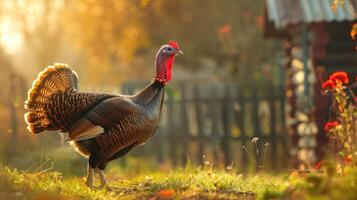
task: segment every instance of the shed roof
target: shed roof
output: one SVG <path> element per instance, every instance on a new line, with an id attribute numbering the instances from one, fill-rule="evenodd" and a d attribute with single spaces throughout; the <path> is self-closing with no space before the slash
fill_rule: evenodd
<path id="1" fill-rule="evenodd" d="M 289 24 L 294 24 L 303 22 L 307 23 L 320 22 L 327 21 L 325 22 L 342 21 L 351 21 L 357 19 L 357 0 L 344 0 L 344 4 L 338 4 L 336 11 L 331 10 L 332 0 L 265 0 L 266 2 L 267 11 L 268 19 L 274 23 L 275 28 L 279 29 L 284 27 Z"/>

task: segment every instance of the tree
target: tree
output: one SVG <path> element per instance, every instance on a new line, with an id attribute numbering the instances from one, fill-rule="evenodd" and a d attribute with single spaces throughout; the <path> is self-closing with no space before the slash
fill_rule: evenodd
<path id="1" fill-rule="evenodd" d="M 271 41 L 267 42 L 262 38 L 262 34 L 255 22 L 263 10 L 263 2 L 259 0 L 249 1 L 234 1 L 228 0 L 216 1 L 198 0 L 194 1 L 188 0 L 175 1 L 161 0 L 129 0 L 117 1 L 113 0 L 101 1 L 85 1 L 67 1 L 64 26 L 77 46 L 85 52 L 89 60 L 90 69 L 94 71 L 104 71 L 107 79 L 114 72 L 123 78 L 128 77 L 128 73 L 141 71 L 140 75 L 149 73 L 145 73 L 153 69 L 147 67 L 147 63 L 153 63 L 153 56 L 158 45 L 175 38 L 181 45 L 186 55 L 179 59 L 180 64 L 190 70 L 205 70 L 206 60 L 213 61 L 216 71 L 223 72 L 222 77 L 230 77 L 234 80 L 244 77 L 253 77 L 260 74 L 262 62 L 273 62 L 274 55 L 266 52 L 275 52 L 270 50 L 276 48 L 275 43 Z M 229 42 L 233 48 L 227 49 L 223 48 L 219 31 L 222 26 L 231 26 Z"/>

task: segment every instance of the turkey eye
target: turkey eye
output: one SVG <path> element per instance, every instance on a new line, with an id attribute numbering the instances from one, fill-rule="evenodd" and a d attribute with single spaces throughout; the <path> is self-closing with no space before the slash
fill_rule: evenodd
<path id="1" fill-rule="evenodd" d="M 171 51 L 172 51 L 172 48 L 169 48 L 166 50 Z"/>

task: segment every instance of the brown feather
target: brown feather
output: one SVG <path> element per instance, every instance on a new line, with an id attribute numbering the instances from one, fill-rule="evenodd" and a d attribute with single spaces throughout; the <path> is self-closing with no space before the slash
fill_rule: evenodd
<path id="1" fill-rule="evenodd" d="M 91 138 L 96 137 L 101 134 L 104 133 L 104 129 L 101 126 L 95 125 L 91 122 L 88 120 L 84 118 L 82 118 L 79 120 L 70 128 L 68 136 L 68 141 L 77 141 Z"/>
<path id="2" fill-rule="evenodd" d="M 76 73 L 64 64 L 55 64 L 54 66 L 50 66 L 40 73 L 28 93 L 28 98 L 25 104 L 25 108 L 29 110 L 25 115 L 25 120 L 28 125 L 28 130 L 33 133 L 39 133 L 48 130 L 56 130 L 67 131 L 83 114 L 101 101 L 116 96 L 109 94 L 83 93 L 78 92 L 78 79 Z"/>

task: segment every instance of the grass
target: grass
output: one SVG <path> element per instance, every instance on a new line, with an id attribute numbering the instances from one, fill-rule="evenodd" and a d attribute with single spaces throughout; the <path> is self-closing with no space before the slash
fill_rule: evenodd
<path id="1" fill-rule="evenodd" d="M 254 199 L 260 194 L 267 191 L 274 191 L 278 189 L 282 189 L 283 182 L 281 178 L 265 175 L 261 175 L 245 178 L 241 175 L 218 170 L 198 168 L 194 169 L 177 170 L 170 172 L 148 174 L 125 180 L 116 180 L 115 176 L 109 176 L 113 190 L 112 191 L 102 190 L 90 190 L 84 184 L 83 178 L 63 178 L 59 172 L 30 173 L 20 172 L 15 169 L 5 167 L 0 170 L 0 199 L 18 199 L 24 197 L 31 199 L 131 199 L 235 199 L 239 198 L 248 199 Z"/>
<path id="2" fill-rule="evenodd" d="M 169 172 L 157 172 L 126 179 L 120 178 L 113 171 L 109 173 L 109 179 L 113 190 L 90 190 L 85 186 L 83 177 L 63 177 L 60 173 L 55 171 L 49 172 L 28 173 L 19 171 L 15 169 L 3 166 L 0 170 L 0 199 L 110 199 L 108 200 L 117 199 L 248 199 L 311 199 L 315 200 L 340 199 L 357 199 L 357 169 L 346 169 L 343 175 L 335 173 L 331 170 L 325 170 L 325 172 L 316 172 L 302 173 L 295 171 L 289 175 L 281 176 L 276 176 L 265 174 L 260 174 L 253 176 L 244 177 L 243 175 L 228 171 L 202 167 L 191 169 L 187 169 L 176 170 Z"/>

